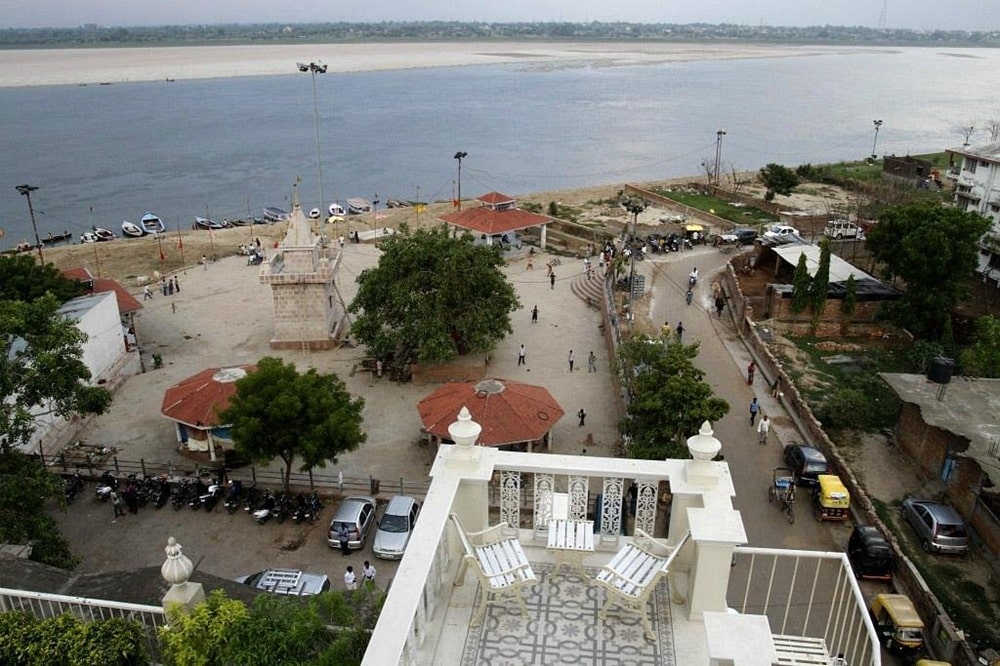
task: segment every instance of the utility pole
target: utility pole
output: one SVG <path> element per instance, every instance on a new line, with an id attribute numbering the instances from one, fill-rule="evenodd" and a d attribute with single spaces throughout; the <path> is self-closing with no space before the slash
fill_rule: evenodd
<path id="1" fill-rule="evenodd" d="M 323 181 L 320 142 L 319 123 L 317 95 L 316 80 L 316 74 L 326 74 L 328 67 L 325 63 L 311 62 L 307 64 L 303 63 L 297 63 L 297 67 L 300 72 L 310 72 L 312 78 L 314 121 L 316 143 L 317 163 L 319 186 L 319 193 L 320 199 L 319 208 L 321 212 L 321 219 L 325 219 L 326 212 L 325 199 L 323 189 Z"/>
<path id="2" fill-rule="evenodd" d="M 717 187 L 720 183 L 721 154 L 722 144 L 722 139 L 726 134 L 726 130 L 721 129 L 716 132 L 717 136 L 717 141 L 714 171 L 714 180 Z"/>
<path id="3" fill-rule="evenodd" d="M 14 187 L 20 194 L 26 196 L 28 204 L 30 217 L 33 229 L 36 247 L 41 265 L 45 264 L 43 255 L 42 244 L 39 237 L 35 217 L 31 200 L 31 192 L 38 191 L 38 187 L 25 184 Z"/>
<path id="4" fill-rule="evenodd" d="M 462 160 L 467 157 L 467 153 L 463 151 L 459 151 L 454 154 L 454 159 L 458 160 L 457 197 L 457 207 L 460 212 L 461 210 L 462 197 L 461 194 L 461 174 Z"/>
<path id="5" fill-rule="evenodd" d="M 877 158 L 877 152 L 876 150 L 878 134 L 883 122 L 880 118 L 873 121 L 874 127 L 874 136 L 872 152 L 871 159 L 876 160 Z"/>

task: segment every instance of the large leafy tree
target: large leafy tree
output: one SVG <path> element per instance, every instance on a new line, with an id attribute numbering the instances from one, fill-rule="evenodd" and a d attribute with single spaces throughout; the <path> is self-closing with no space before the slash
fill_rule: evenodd
<path id="1" fill-rule="evenodd" d="M 989 228 L 989 221 L 980 215 L 937 204 L 923 202 L 886 208 L 868 235 L 866 244 L 882 268 L 882 276 L 887 279 L 900 278 L 906 285 L 901 299 L 889 308 L 895 322 L 921 337 L 941 336 L 949 310 L 968 295 L 968 283 L 977 266 L 977 249 L 979 240 Z"/>
<path id="2" fill-rule="evenodd" d="M 794 171 L 782 165 L 774 163 L 770 163 L 759 170 L 761 180 L 766 187 L 765 200 L 769 202 L 773 200 L 776 195 L 788 196 L 799 183 L 799 178 Z"/>
<path id="3" fill-rule="evenodd" d="M 51 263 L 41 266 L 36 263 L 33 254 L 0 255 L 0 300 L 31 302 L 47 293 L 51 293 L 60 304 L 83 293 L 83 287 L 75 281 L 64 277 Z"/>
<path id="4" fill-rule="evenodd" d="M 685 438 L 696 433 L 704 421 L 717 421 L 728 413 L 730 407 L 726 401 L 714 395 L 710 386 L 704 380 L 704 372 L 693 365 L 700 349 L 698 344 L 687 345 L 637 336 L 622 345 L 619 351 L 619 359 L 631 379 L 631 398 L 626 417 L 622 422 L 622 432 L 632 440 L 627 452 L 630 457 L 647 459 L 688 458 L 689 454 L 685 445 Z"/>
<path id="5" fill-rule="evenodd" d="M 515 291 L 502 272 L 503 261 L 499 248 L 473 244 L 469 233 L 454 239 L 443 225 L 435 229 L 411 231 L 402 225 L 399 233 L 384 241 L 379 265 L 362 272 L 358 278 L 359 290 L 348 311 L 358 314 L 351 331 L 377 357 L 394 359 L 395 363 L 447 361 L 470 351 L 485 353 L 512 330 L 510 316 L 520 305 Z"/>
<path id="6" fill-rule="evenodd" d="M 976 322 L 974 343 L 962 352 L 960 357 L 962 370 L 965 374 L 974 376 L 995 378 L 1000 377 L 1000 319 L 991 315 L 978 318 Z"/>
<path id="7" fill-rule="evenodd" d="M 283 483 L 286 489 L 293 462 L 299 457 L 302 461 L 301 470 L 306 471 L 336 462 L 339 454 L 356 449 L 367 439 L 362 427 L 364 399 L 351 397 L 342 381 L 335 374 L 323 375 L 312 369 L 300 374 L 293 365 L 272 357 L 265 357 L 258 362 L 257 369 L 236 382 L 236 391 L 227 408 L 219 414 L 221 421 L 230 425 L 235 447 L 255 461 L 268 461 L 279 456 L 284 462 Z"/>
<path id="8" fill-rule="evenodd" d="M 91 375 L 82 358 L 81 345 L 87 337 L 70 320 L 57 314 L 60 303 L 54 295 L 47 294 L 31 302 L 19 301 L 0 301 L 0 436 L 3 449 L 28 442 L 35 429 L 35 418 L 42 410 L 64 416 L 80 413 L 100 414 L 107 410 L 111 402 L 110 393 L 102 387 L 86 385 Z"/>
<path id="9" fill-rule="evenodd" d="M 66 569 L 73 569 L 78 562 L 71 552 L 69 542 L 59 533 L 57 524 L 47 511 L 47 500 L 53 499 L 62 500 L 63 480 L 47 471 L 40 461 L 13 450 L 0 451 L 0 543 L 32 544 L 31 560 Z"/>

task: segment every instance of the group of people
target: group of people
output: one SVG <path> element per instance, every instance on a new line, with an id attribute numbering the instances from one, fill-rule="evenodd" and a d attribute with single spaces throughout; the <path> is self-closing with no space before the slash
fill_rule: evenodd
<path id="1" fill-rule="evenodd" d="M 161 278 L 160 290 L 161 290 L 163 296 L 170 296 L 181 292 L 179 282 L 176 276 L 168 278 Z M 143 301 L 153 299 L 153 292 L 149 285 L 145 285 L 143 288 Z"/>
<path id="2" fill-rule="evenodd" d="M 367 560 L 365 560 L 361 572 L 365 585 L 375 586 L 376 568 Z M 345 571 L 344 580 L 346 590 L 357 590 L 357 575 L 354 570 L 354 566 L 348 566 Z"/>

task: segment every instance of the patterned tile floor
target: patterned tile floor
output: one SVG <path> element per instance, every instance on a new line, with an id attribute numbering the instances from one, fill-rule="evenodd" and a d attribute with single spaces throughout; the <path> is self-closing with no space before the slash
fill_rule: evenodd
<path id="1" fill-rule="evenodd" d="M 565 570 L 554 574 L 554 565 L 532 564 L 541 583 L 523 591 L 528 610 L 528 623 L 522 620 L 517 602 L 512 600 L 488 606 L 481 626 L 470 629 L 463 652 L 462 666 L 508 666 L 566 664 L 613 666 L 672 666 L 675 662 L 667 583 L 661 582 L 653 594 L 648 611 L 656 637 L 655 641 L 646 640 L 640 618 L 635 613 L 624 613 L 614 606 L 603 623 L 597 615 L 605 601 L 605 590 L 588 583 L 588 579 Z M 474 608 L 478 607 L 482 590 L 478 589 Z M 593 577 L 595 569 L 587 572 Z"/>

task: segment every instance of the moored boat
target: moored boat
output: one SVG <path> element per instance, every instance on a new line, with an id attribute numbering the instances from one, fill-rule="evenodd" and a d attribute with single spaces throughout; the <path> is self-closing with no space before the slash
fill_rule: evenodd
<path id="1" fill-rule="evenodd" d="M 62 232 L 64 233 L 58 234 L 49 233 L 40 241 L 44 244 L 53 244 L 65 241 L 70 241 L 72 237 L 71 233 L 67 231 Z"/>
<path id="2" fill-rule="evenodd" d="M 290 213 L 280 208 L 274 207 L 265 207 L 263 213 L 264 219 L 269 223 L 279 222 L 288 220 L 290 217 Z"/>
<path id="3" fill-rule="evenodd" d="M 134 223 L 125 220 L 122 223 L 121 227 L 123 235 L 130 237 L 140 237 L 144 235 L 144 230 Z"/>
<path id="4" fill-rule="evenodd" d="M 308 217 L 311 219 L 319 219 L 321 215 L 321 212 L 319 208 L 314 208 L 309 211 Z"/>
<path id="5" fill-rule="evenodd" d="M 226 224 L 223 222 L 217 222 L 208 218 L 196 216 L 195 221 L 195 227 L 204 230 L 217 230 L 225 228 Z"/>
<path id="6" fill-rule="evenodd" d="M 161 233 L 165 231 L 165 225 L 159 217 L 151 212 L 147 211 L 142 217 L 139 224 L 140 228 L 146 233 L 150 234 Z"/>
<path id="7" fill-rule="evenodd" d="M 338 203 L 331 203 L 328 208 L 329 216 L 343 216 L 347 214 L 343 206 Z"/>
<path id="8" fill-rule="evenodd" d="M 346 200 L 347 208 L 347 212 L 351 214 L 360 214 L 370 212 L 372 205 L 368 200 L 361 198 L 350 198 Z"/>
<path id="9" fill-rule="evenodd" d="M 90 232 L 86 232 L 81 235 L 80 242 L 83 243 L 89 243 L 110 241 L 116 238 L 115 234 L 111 230 L 104 228 L 94 226 Z"/>

